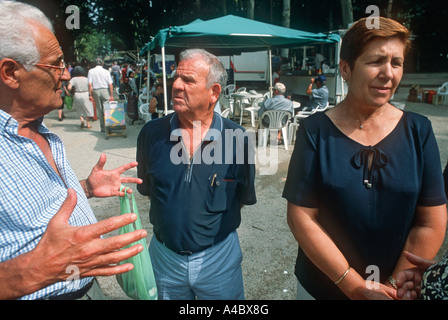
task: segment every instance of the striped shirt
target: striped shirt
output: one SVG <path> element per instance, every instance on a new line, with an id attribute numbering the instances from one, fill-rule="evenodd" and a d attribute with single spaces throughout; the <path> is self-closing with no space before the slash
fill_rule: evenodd
<path id="1" fill-rule="evenodd" d="M 64 145 L 58 136 L 50 132 L 40 118 L 38 130 L 48 141 L 55 161 L 62 178 L 55 172 L 36 143 L 30 139 L 18 135 L 18 122 L 5 112 L 0 109 L 0 263 L 32 250 L 37 245 L 46 229 L 49 222 L 59 209 L 67 195 L 67 188 L 73 188 L 77 194 L 77 204 L 69 220 L 70 225 L 75 226 L 88 225 L 97 222 L 83 190 L 67 160 Z M 20 299 L 40 299 L 72 292 L 83 288 L 92 278 L 77 279 L 72 270 L 67 270 L 70 281 L 59 282 L 26 296 Z"/>

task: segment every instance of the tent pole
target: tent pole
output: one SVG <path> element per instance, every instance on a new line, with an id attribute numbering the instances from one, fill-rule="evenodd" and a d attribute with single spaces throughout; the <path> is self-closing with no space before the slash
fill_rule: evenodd
<path id="1" fill-rule="evenodd" d="M 270 84 L 269 89 L 270 97 L 272 97 L 272 87 L 273 89 L 272 84 L 272 60 L 271 49 L 268 50 L 269 67 L 269 74 Z"/>
<path id="2" fill-rule="evenodd" d="M 161 48 L 162 52 L 162 62 L 163 78 L 164 96 L 164 104 L 165 114 L 166 116 L 168 112 L 167 107 L 167 94 L 166 79 L 166 75 L 165 56 L 165 47 L 163 47 Z"/>
<path id="3" fill-rule="evenodd" d="M 150 73 L 151 67 L 151 52 L 152 51 L 148 50 L 148 70 L 146 73 L 146 102 L 149 103 L 149 87 L 151 83 L 150 81 L 151 75 L 151 71 Z"/>
<path id="4" fill-rule="evenodd" d="M 335 60 L 336 60 L 335 81 L 335 86 L 336 84 L 335 91 L 335 105 L 341 102 L 345 97 L 344 83 L 342 79 L 342 76 L 340 70 L 340 49 L 342 40 L 339 40 L 336 44 Z"/>
<path id="5" fill-rule="evenodd" d="M 303 48 L 303 54 L 302 65 L 302 69 L 305 69 L 306 67 L 306 51 L 307 47 L 305 45 Z"/>

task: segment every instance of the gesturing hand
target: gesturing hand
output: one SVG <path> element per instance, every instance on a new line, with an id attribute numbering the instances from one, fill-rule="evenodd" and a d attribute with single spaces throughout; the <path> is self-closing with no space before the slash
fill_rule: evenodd
<path id="1" fill-rule="evenodd" d="M 104 170 L 104 166 L 106 162 L 106 155 L 102 153 L 99 160 L 92 170 L 88 178 L 80 182 L 88 198 L 93 197 L 125 196 L 125 193 L 119 190 L 122 183 L 134 183 L 138 184 L 142 183 L 142 180 L 138 178 L 128 177 L 122 177 L 121 174 L 137 166 L 137 162 L 132 162 L 124 165 L 112 170 Z M 127 193 L 132 193 L 132 190 L 128 189 Z"/>
<path id="2" fill-rule="evenodd" d="M 66 272 L 68 266 L 74 266 L 78 268 L 80 277 L 97 276 L 109 276 L 129 271 L 133 268 L 132 264 L 117 265 L 118 263 L 139 253 L 143 249 L 141 245 L 135 245 L 129 248 L 123 248 L 147 236 L 146 230 L 138 230 L 125 234 L 102 239 L 101 236 L 135 221 L 137 216 L 132 213 L 109 218 L 103 221 L 90 225 L 79 227 L 70 226 L 68 221 L 76 205 L 77 198 L 74 190 L 69 188 L 67 197 L 59 210 L 49 223 L 47 229 L 42 238 L 27 260 L 31 262 L 28 267 L 32 268 L 31 273 L 36 281 L 35 285 L 40 284 L 49 285 L 55 282 L 65 280 L 70 274 Z"/>

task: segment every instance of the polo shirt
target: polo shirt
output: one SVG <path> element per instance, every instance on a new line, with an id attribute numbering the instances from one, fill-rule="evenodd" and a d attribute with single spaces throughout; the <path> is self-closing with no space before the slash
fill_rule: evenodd
<path id="1" fill-rule="evenodd" d="M 322 87 L 317 89 L 313 89 L 310 101 L 307 106 L 307 107 L 312 109 L 316 108 L 316 107 L 320 109 L 324 108 L 327 104 L 328 100 L 329 92 L 328 88 L 326 86 L 322 86 Z"/>
<path id="2" fill-rule="evenodd" d="M 41 150 L 33 140 L 18 135 L 18 122 L 5 112 L 0 109 L 0 262 L 12 259 L 35 248 L 47 228 L 49 222 L 58 211 L 67 196 L 67 188 L 73 188 L 77 194 L 77 204 L 69 219 L 69 224 L 73 226 L 81 226 L 93 224 L 96 220 L 83 190 L 79 182 L 67 160 L 64 145 L 58 136 L 50 132 L 41 119 L 37 120 L 39 124 L 38 129 L 48 141 L 54 160 L 63 179 L 54 171 Z M 83 278 L 77 281 L 71 270 L 69 276 L 75 280 L 58 282 L 20 299 L 41 299 L 77 291 L 84 287 L 93 278 Z"/>
<path id="3" fill-rule="evenodd" d="M 142 195 L 149 195 L 151 200 L 149 213 L 155 236 L 170 249 L 177 253 L 186 252 L 196 253 L 203 250 L 222 240 L 230 233 L 239 227 L 241 221 L 240 206 L 256 203 L 254 183 L 255 175 L 254 152 L 252 141 L 244 137 L 246 131 L 239 125 L 215 113 L 209 130 L 191 159 L 184 145 L 177 113 L 171 114 L 149 122 L 142 128 L 137 140 L 138 177 L 144 182 L 136 187 Z"/>

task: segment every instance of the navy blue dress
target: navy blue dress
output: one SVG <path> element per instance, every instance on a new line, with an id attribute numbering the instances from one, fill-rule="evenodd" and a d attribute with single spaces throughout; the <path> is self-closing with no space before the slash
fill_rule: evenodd
<path id="1" fill-rule="evenodd" d="M 304 120 L 298 129 L 295 147 L 289 166 L 288 175 L 282 196 L 295 205 L 319 209 L 318 221 L 345 256 L 352 268 L 365 278 L 373 275 L 365 269 L 372 265 L 379 267 L 380 282 L 384 283 L 391 274 L 401 253 L 410 230 L 417 205 L 430 206 L 443 205 L 446 201 L 444 190 L 439 152 L 430 121 L 426 117 L 410 112 L 405 112 L 392 132 L 374 146 L 365 146 L 353 140 L 340 131 L 325 113 L 318 113 Z M 307 291 L 317 299 L 347 299 L 341 290 L 306 257 L 303 251 L 299 248 L 295 271 L 297 278 Z M 367 158 L 370 152 L 375 156 L 370 170 Z"/>

